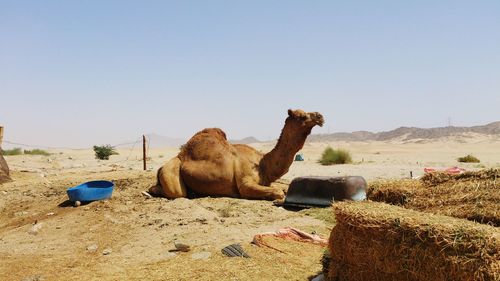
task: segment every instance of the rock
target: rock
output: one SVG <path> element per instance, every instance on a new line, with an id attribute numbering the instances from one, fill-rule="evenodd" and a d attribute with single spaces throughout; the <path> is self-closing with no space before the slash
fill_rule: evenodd
<path id="1" fill-rule="evenodd" d="M 23 278 L 22 281 L 42 281 L 46 279 L 41 275 L 33 275 L 35 276 L 31 276 Z"/>
<path id="2" fill-rule="evenodd" d="M 192 259 L 195 260 L 208 260 L 210 258 L 211 254 L 210 252 L 199 252 L 197 253 L 193 253 L 191 256 Z"/>
<path id="3" fill-rule="evenodd" d="M 14 213 L 14 214 L 16 217 L 23 216 L 27 215 L 29 213 L 26 211 L 22 211 L 18 212 Z"/>
<path id="4" fill-rule="evenodd" d="M 102 253 L 104 255 L 108 255 L 112 253 L 112 249 L 108 248 L 106 249 L 104 249 Z"/>
<path id="5" fill-rule="evenodd" d="M 194 221 L 201 223 L 202 224 L 208 224 L 207 219 L 205 218 L 198 218 Z"/>
<path id="6" fill-rule="evenodd" d="M 37 235 L 41 229 L 43 224 L 41 223 L 35 223 L 28 232 L 29 234 L 33 235 Z"/>
<path id="7" fill-rule="evenodd" d="M 169 259 L 174 257 L 178 255 L 177 254 L 173 252 L 167 252 L 161 255 L 162 260 L 163 259 Z"/>
<path id="8" fill-rule="evenodd" d="M 52 216 L 56 214 L 54 212 L 50 212 L 45 215 L 50 216 Z"/>
<path id="9" fill-rule="evenodd" d="M 90 252 L 94 252 L 98 249 L 98 245 L 96 244 L 92 244 L 88 246 L 87 245 L 86 250 Z"/>
<path id="10" fill-rule="evenodd" d="M 176 241 L 175 243 L 174 241 L 174 245 L 176 249 L 176 250 L 184 252 L 186 252 L 190 251 L 190 246 L 186 244 L 181 243 Z"/>

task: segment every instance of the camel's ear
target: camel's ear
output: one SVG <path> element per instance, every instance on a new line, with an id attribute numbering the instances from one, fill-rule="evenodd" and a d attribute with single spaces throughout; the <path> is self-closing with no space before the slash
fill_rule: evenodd
<path id="1" fill-rule="evenodd" d="M 303 120 L 307 119 L 307 114 L 301 110 L 293 110 L 289 109 L 288 112 L 288 114 L 289 116 L 298 120 Z"/>

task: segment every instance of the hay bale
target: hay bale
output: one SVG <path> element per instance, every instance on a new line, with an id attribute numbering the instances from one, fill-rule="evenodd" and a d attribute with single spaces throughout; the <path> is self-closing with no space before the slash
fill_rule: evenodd
<path id="1" fill-rule="evenodd" d="M 383 180 L 371 183 L 370 184 L 367 191 L 367 198 L 373 201 L 385 202 L 390 204 L 402 206 L 406 204 L 414 195 L 419 188 L 423 188 L 420 182 L 414 180 L 410 180 Z"/>
<path id="2" fill-rule="evenodd" d="M 487 180 L 494 181 L 500 178 L 500 169 L 485 169 L 487 170 L 473 171 L 469 171 L 459 174 L 451 174 L 444 172 L 437 172 L 427 173 L 420 179 L 424 184 L 428 186 L 433 186 L 444 183 L 451 182 L 458 182 L 479 181 L 483 181 Z"/>
<path id="3" fill-rule="evenodd" d="M 440 215 L 431 215 L 386 204 L 369 201 L 365 202 L 345 202 L 333 204 L 337 224 L 332 230 L 329 242 L 329 249 L 331 257 L 327 280 L 465 280 L 500 280 L 500 232 L 498 228 Z"/>
<path id="4" fill-rule="evenodd" d="M 421 181 L 415 180 L 403 180 L 381 181 L 371 183 L 366 196 L 373 201 L 384 202 L 405 207 L 410 209 L 462 218 L 478 222 L 495 226 L 500 226 L 500 213 L 498 210 L 498 202 L 500 202 L 500 169 L 490 169 L 474 172 L 469 172 L 457 175 L 451 175 L 439 173 L 432 173 L 425 176 Z"/>
<path id="5" fill-rule="evenodd" d="M 11 180 L 10 177 L 9 168 L 2 154 L 0 154 L 0 184 Z"/>

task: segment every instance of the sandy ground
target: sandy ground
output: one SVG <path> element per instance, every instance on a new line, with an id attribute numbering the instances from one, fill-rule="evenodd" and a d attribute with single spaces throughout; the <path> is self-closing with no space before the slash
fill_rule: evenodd
<path id="1" fill-rule="evenodd" d="M 269 201 L 218 198 L 182 199 L 172 200 L 145 197 L 141 193 L 155 183 L 155 170 L 178 152 L 176 148 L 154 149 L 149 150 L 148 171 L 142 171 L 141 149 L 124 149 L 107 161 L 97 161 L 90 150 L 54 150 L 50 156 L 6 156 L 14 181 L 0 185 L 0 280 L 308 280 L 321 269 L 320 259 L 324 250 L 320 246 L 304 243 L 269 240 L 283 252 L 254 246 L 250 243 L 255 234 L 290 226 L 327 237 L 333 224 L 302 212 L 291 211 L 276 207 Z M 294 163 L 283 179 L 290 180 L 297 176 L 314 175 L 336 176 L 345 175 L 360 175 L 371 181 L 382 178 L 408 178 L 411 170 L 415 177 L 422 175 L 424 167 L 441 167 L 458 166 L 471 170 L 482 168 L 500 167 L 500 141 L 491 138 L 477 137 L 463 141 L 447 140 L 428 142 L 307 143 L 301 152 L 306 160 Z M 94 179 L 114 180 L 116 188 L 111 199 L 74 207 L 67 202 L 66 188 Z M 327 145 L 347 149 L 352 153 L 355 163 L 346 165 L 322 166 L 316 162 Z M 238 242 L 252 256 L 248 259 L 223 257 L 220 248 Z M 480 164 L 458 164 L 455 158 L 471 154 L 482 160 Z M 176 241 L 191 245 L 191 252 L 171 252 Z M 273 148 L 271 142 L 252 145 L 265 152 Z"/>

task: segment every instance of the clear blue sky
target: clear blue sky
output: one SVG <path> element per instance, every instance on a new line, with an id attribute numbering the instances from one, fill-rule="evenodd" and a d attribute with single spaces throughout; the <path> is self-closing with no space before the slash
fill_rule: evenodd
<path id="1" fill-rule="evenodd" d="M 133 140 L 142 134 L 151 132 L 174 137 L 188 137 L 204 127 L 222 127 L 231 139 L 254 136 L 260 139 L 269 139 L 278 137 L 289 107 L 324 113 L 326 121 L 325 127 L 315 129 L 312 133 L 365 130 L 381 131 L 403 126 L 433 127 L 446 126 L 449 116 L 453 125 L 478 125 L 500 120 L 500 1 L 304 1 L 49 1 L 0 1 L 0 123 L 6 127 L 6 140 L 45 145 L 85 146 Z"/>

